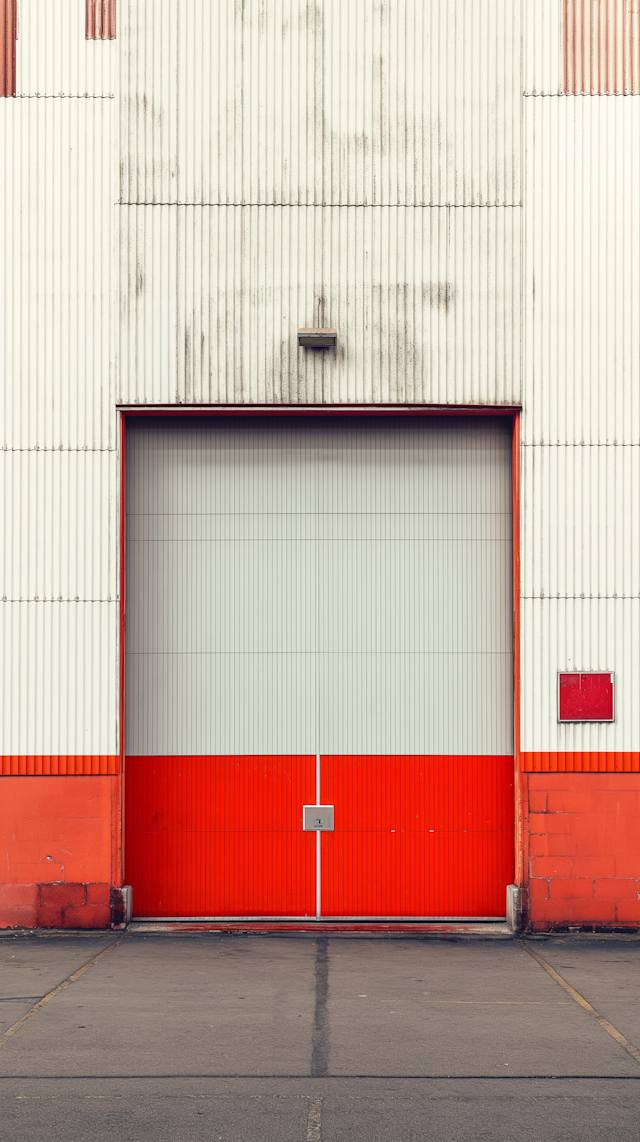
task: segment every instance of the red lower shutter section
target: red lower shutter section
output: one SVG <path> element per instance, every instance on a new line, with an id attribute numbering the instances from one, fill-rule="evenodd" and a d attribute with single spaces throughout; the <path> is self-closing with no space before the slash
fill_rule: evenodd
<path id="1" fill-rule="evenodd" d="M 321 801 L 335 806 L 335 833 L 322 836 L 322 916 L 358 917 L 504 917 L 507 885 L 514 880 L 514 760 L 512 756 L 424 756 L 364 757 L 350 756 L 322 758 Z"/>
<path id="2" fill-rule="evenodd" d="M 499 917 L 505 914 L 506 886 L 513 881 L 513 757 L 337 756 L 321 758 L 321 801 L 335 806 L 335 833 L 322 835 L 322 917 Z M 133 887 L 134 915 L 151 917 L 315 917 L 315 833 L 302 833 L 302 805 L 315 803 L 315 758 L 314 757 L 127 757 L 126 762 L 126 879 Z"/>
<path id="3" fill-rule="evenodd" d="M 126 881 L 133 886 L 134 915 L 151 917 L 240 916 L 315 916 L 315 835 L 301 832 L 302 804 L 315 802 L 315 757 L 164 757 L 127 757 L 125 769 L 126 801 Z"/>

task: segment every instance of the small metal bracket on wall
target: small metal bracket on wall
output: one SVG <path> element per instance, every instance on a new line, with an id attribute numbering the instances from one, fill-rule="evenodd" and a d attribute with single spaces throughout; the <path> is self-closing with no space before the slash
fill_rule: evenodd
<path id="1" fill-rule="evenodd" d="M 298 330 L 298 345 L 302 347 L 319 348 L 331 348 L 336 346 L 337 334 L 336 329 L 330 328 L 303 328 Z"/>

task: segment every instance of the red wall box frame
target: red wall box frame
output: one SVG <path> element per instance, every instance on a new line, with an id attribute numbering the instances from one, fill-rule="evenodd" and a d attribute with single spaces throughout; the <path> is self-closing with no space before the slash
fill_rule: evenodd
<path id="1" fill-rule="evenodd" d="M 610 672 L 558 672 L 558 722 L 614 722 L 614 674 Z"/>

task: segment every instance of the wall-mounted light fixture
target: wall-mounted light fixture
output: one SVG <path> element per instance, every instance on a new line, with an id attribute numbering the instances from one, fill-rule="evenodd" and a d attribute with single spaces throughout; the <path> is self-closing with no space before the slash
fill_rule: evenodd
<path id="1" fill-rule="evenodd" d="M 330 328 L 303 328 L 298 331 L 298 346 L 317 348 L 324 348 L 335 347 L 336 343 L 337 333 L 336 329 Z"/>

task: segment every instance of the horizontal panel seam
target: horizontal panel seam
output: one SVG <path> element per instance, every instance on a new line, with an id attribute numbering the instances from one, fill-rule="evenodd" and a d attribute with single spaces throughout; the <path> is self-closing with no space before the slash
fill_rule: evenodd
<path id="1" fill-rule="evenodd" d="M 524 208 L 524 202 L 510 203 L 465 204 L 449 203 L 297 203 L 273 202 L 215 202 L 171 201 L 149 202 L 118 200 L 113 205 L 127 207 L 187 207 L 233 209 L 265 208 L 280 209 L 358 209 L 362 210 L 377 209 L 419 210 L 488 210 L 509 209 L 520 210 Z"/>

